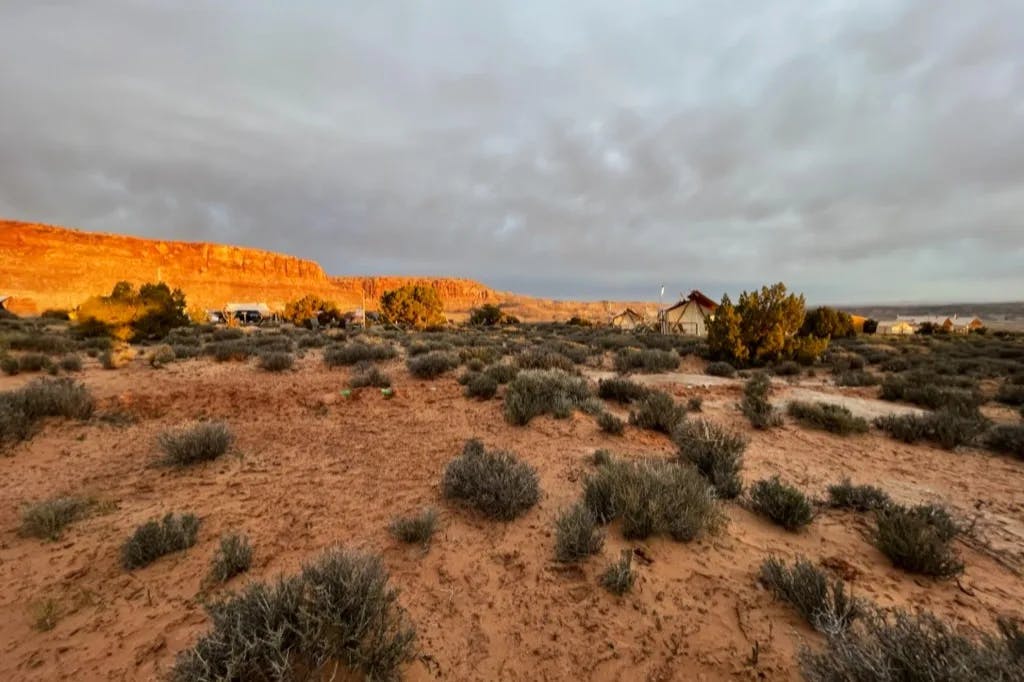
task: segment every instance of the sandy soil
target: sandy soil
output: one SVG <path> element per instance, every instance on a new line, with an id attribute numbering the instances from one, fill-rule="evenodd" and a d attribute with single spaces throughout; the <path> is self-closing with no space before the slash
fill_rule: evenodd
<path id="1" fill-rule="evenodd" d="M 253 569 L 222 590 L 289 572 L 335 543 L 382 553 L 419 633 L 420 657 L 405 668 L 407 679 L 512 680 L 563 679 L 640 680 L 798 679 L 795 652 L 822 641 L 796 614 L 757 585 L 756 568 L 767 554 L 837 559 L 848 566 L 855 592 L 886 605 L 919 605 L 960 623 L 989 628 L 1000 613 L 1020 617 L 1024 594 L 1024 467 L 1020 462 L 974 450 L 956 452 L 899 443 L 876 433 L 845 439 L 788 424 L 770 432 L 753 432 L 736 410 L 738 383 L 691 387 L 685 379 L 664 385 L 681 399 L 700 394 L 707 417 L 748 431 L 747 482 L 778 473 L 817 497 L 842 476 L 879 485 L 903 502 L 943 501 L 976 524 L 961 549 L 967 568 L 960 580 L 937 582 L 895 570 L 866 539 L 866 519 L 825 509 L 807 530 L 791 534 L 730 503 L 730 526 L 716 538 L 684 545 L 660 538 L 628 545 L 613 525 L 603 553 L 575 569 L 553 563 L 553 518 L 579 496 L 589 453 L 602 446 L 626 456 L 671 454 L 667 437 L 628 428 L 625 437 L 608 437 L 584 414 L 563 421 L 540 417 L 526 427 L 510 427 L 502 420 L 500 399 L 481 402 L 464 399 L 453 375 L 431 382 L 412 380 L 397 361 L 386 367 L 396 381 L 396 397 L 388 402 L 372 389 L 344 402 L 338 394 L 349 372 L 323 369 L 317 353 L 309 353 L 291 373 L 273 376 L 244 365 L 189 361 L 156 371 L 140 363 L 114 372 L 89 365 L 82 378 L 101 402 L 101 412 L 124 411 L 139 418 L 134 424 L 52 422 L 0 462 L 0 680 L 154 679 L 207 627 L 199 590 L 220 535 L 233 529 L 248 533 L 257 552 Z M 444 504 L 437 489 L 442 469 L 470 436 L 515 452 L 539 469 L 543 500 L 521 519 L 503 525 Z M 204 417 L 227 419 L 237 436 L 235 455 L 181 472 L 152 467 L 156 435 L 164 429 Z M 118 565 L 118 547 L 138 524 L 169 511 L 193 511 L 203 519 L 197 546 L 129 574 Z M 72 525 L 56 543 L 16 535 L 22 504 L 62 494 L 93 494 L 116 507 Z M 385 531 L 390 518 L 429 505 L 442 509 L 443 528 L 427 553 L 397 544 Z M 604 566 L 626 546 L 640 547 L 654 562 L 640 565 L 637 589 L 621 599 L 607 594 L 596 581 Z M 32 605 L 54 598 L 64 612 L 54 630 L 33 630 Z M 13 388 L 28 378 L 0 377 L 0 390 Z"/>

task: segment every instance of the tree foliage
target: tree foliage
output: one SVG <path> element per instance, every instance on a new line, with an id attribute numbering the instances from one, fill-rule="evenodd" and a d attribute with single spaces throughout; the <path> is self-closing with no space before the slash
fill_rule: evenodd
<path id="1" fill-rule="evenodd" d="M 426 285 L 411 284 L 384 293 L 381 298 L 380 307 L 381 315 L 390 323 L 421 329 L 446 324 L 446 319 L 443 313 L 443 303 L 436 290 Z"/>
<path id="2" fill-rule="evenodd" d="M 186 311 L 185 294 L 179 289 L 171 290 L 166 283 L 145 283 L 136 291 L 130 282 L 121 281 L 114 286 L 109 296 L 92 297 L 79 307 L 77 319 L 79 330 L 92 336 L 101 331 L 120 339 L 134 342 L 165 337 L 174 328 L 190 325 Z"/>
<path id="3" fill-rule="evenodd" d="M 800 333 L 804 336 L 815 336 L 821 338 L 837 338 L 855 336 L 855 329 L 852 317 L 847 313 L 828 307 L 819 307 L 806 313 Z"/>
<path id="4" fill-rule="evenodd" d="M 327 324 L 338 321 L 341 316 L 340 310 L 335 303 L 321 298 L 315 295 L 309 294 L 297 300 L 287 303 L 283 315 L 284 319 L 296 325 L 301 325 L 312 319 L 317 319 L 318 324 Z"/>
<path id="5" fill-rule="evenodd" d="M 864 321 L 862 332 L 865 334 L 876 334 L 878 326 L 878 321 L 871 318 L 869 318 Z"/>
<path id="6" fill-rule="evenodd" d="M 478 308 L 474 308 L 471 312 L 469 323 L 475 326 L 493 326 L 510 323 L 510 316 L 506 315 L 497 304 L 484 304 Z"/>
<path id="7" fill-rule="evenodd" d="M 807 357 L 819 354 L 827 347 L 827 338 L 821 338 L 814 334 L 798 336 L 805 319 L 805 302 L 803 296 L 789 293 L 782 282 L 769 286 L 764 286 L 759 291 L 743 292 L 734 307 L 726 294 L 708 327 L 708 344 L 713 358 L 739 365 L 757 365 L 798 357 L 806 361 Z"/>

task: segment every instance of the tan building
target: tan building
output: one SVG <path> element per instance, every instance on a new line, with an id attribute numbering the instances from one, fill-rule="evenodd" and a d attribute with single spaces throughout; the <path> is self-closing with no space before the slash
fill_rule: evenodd
<path id="1" fill-rule="evenodd" d="M 610 321 L 610 325 L 616 328 L 627 331 L 632 331 L 643 325 L 644 319 L 642 315 L 630 308 L 626 309 L 612 317 Z"/>
<path id="2" fill-rule="evenodd" d="M 715 302 L 698 290 L 692 290 L 688 296 L 659 314 L 661 329 L 662 333 L 669 333 L 699 336 L 707 336 L 707 323 L 714 318 L 714 313 L 718 306 Z"/>
<path id="3" fill-rule="evenodd" d="M 911 335 L 915 333 L 915 326 L 904 320 L 892 320 L 888 321 L 879 321 L 875 334 L 886 335 Z"/>

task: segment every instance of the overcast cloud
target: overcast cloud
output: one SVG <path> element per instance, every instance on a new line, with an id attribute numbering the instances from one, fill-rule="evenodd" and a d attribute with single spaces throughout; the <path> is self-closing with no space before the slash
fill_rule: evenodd
<path id="1" fill-rule="evenodd" d="M 238 243 L 318 260 L 330 274 L 433 274 L 473 277 L 498 288 L 551 297 L 656 299 L 662 281 L 671 293 L 698 287 L 713 296 L 781 279 L 816 303 L 1024 299 L 1024 3 L 1019 0 L 826 0 L 687 2 L 357 2 L 4 0 L 0 6 L 0 216 L 154 237 Z"/>

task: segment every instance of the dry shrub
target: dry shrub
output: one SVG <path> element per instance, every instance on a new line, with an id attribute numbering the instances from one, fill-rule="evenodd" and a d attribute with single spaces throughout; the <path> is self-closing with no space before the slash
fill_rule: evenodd
<path id="1" fill-rule="evenodd" d="M 71 523 L 80 518 L 87 512 L 91 505 L 89 500 L 72 497 L 60 497 L 32 504 L 23 510 L 19 534 L 23 536 L 54 540 L 59 539 L 64 528 Z"/>
<path id="2" fill-rule="evenodd" d="M 517 367 L 523 370 L 558 370 L 569 373 L 577 372 L 573 360 L 559 352 L 541 348 L 539 349 L 531 349 L 516 356 L 515 360 Z"/>
<path id="3" fill-rule="evenodd" d="M 350 388 L 374 387 L 379 388 L 390 388 L 392 384 L 391 380 L 387 375 L 371 362 L 366 361 L 362 361 L 354 366 L 353 371 L 348 383 Z"/>
<path id="4" fill-rule="evenodd" d="M 563 511 L 556 520 L 555 527 L 555 556 L 558 561 L 568 563 L 579 561 L 599 552 L 603 546 L 604 540 L 604 535 L 593 514 L 585 505 L 579 503 Z"/>
<path id="5" fill-rule="evenodd" d="M 558 418 L 568 418 L 573 410 L 583 405 L 591 395 L 589 386 L 584 378 L 558 370 L 523 370 L 509 383 L 504 400 L 504 412 L 507 422 L 516 425 L 527 425 L 532 418 L 545 414 L 551 414 Z"/>
<path id="6" fill-rule="evenodd" d="M 781 599 L 791 604 L 812 627 L 823 633 L 837 633 L 845 630 L 862 611 L 860 602 L 847 594 L 843 581 L 839 579 L 830 580 L 825 572 L 803 557 L 798 557 L 792 569 L 777 557 L 768 557 L 761 565 L 759 579 L 764 586 L 771 590 Z"/>
<path id="7" fill-rule="evenodd" d="M 767 517 L 775 523 L 790 531 L 796 531 L 813 521 L 814 513 L 811 503 L 800 490 L 781 481 L 777 475 L 770 479 L 757 481 L 751 488 L 750 496 L 752 508 Z"/>
<path id="8" fill-rule="evenodd" d="M 485 400 L 492 398 L 496 395 L 499 385 L 496 379 L 490 375 L 479 372 L 473 374 L 469 377 L 464 390 L 464 394 L 468 397 L 473 397 Z"/>
<path id="9" fill-rule="evenodd" d="M 324 352 L 324 362 L 329 367 L 353 365 L 359 362 L 374 362 L 394 359 L 397 355 L 397 351 L 393 345 L 385 343 L 368 343 L 360 341 L 354 341 L 343 344 L 327 347 Z"/>
<path id="10" fill-rule="evenodd" d="M 283 351 L 269 351 L 260 354 L 259 359 L 259 367 L 264 370 L 270 372 L 281 372 L 289 370 L 294 366 L 295 358 L 291 353 Z"/>
<path id="11" fill-rule="evenodd" d="M 863 512 L 878 510 L 891 505 L 892 501 L 888 494 L 880 488 L 869 485 L 855 485 L 848 479 L 844 479 L 839 483 L 828 487 L 829 505 L 834 508 L 847 509 Z"/>
<path id="12" fill-rule="evenodd" d="M 618 377 L 613 377 L 599 381 L 598 386 L 598 396 L 603 399 L 610 400 L 626 404 L 640 400 L 651 390 L 638 383 L 626 378 Z"/>
<path id="13" fill-rule="evenodd" d="M 973 444 L 977 438 L 985 429 L 987 424 L 984 418 L 974 409 L 964 412 L 951 409 L 941 409 L 931 413 L 921 414 L 889 415 L 877 418 L 874 424 L 894 438 L 909 443 L 925 440 L 937 443 L 943 448 L 951 450 L 961 445 Z"/>
<path id="14" fill-rule="evenodd" d="M 798 401 L 793 401 L 788 404 L 788 414 L 802 424 L 840 435 L 860 434 L 868 432 L 869 427 L 868 422 L 862 418 L 854 416 L 850 410 L 843 406 L 829 403 L 814 403 Z"/>
<path id="15" fill-rule="evenodd" d="M 507 384 L 513 380 L 519 372 L 519 368 L 514 365 L 506 363 L 497 362 L 488 366 L 483 370 L 485 374 L 492 377 L 497 383 L 502 385 Z"/>
<path id="16" fill-rule="evenodd" d="M 659 373 L 672 371 L 677 369 L 680 363 L 680 355 L 674 350 L 643 349 L 625 348 L 618 351 L 614 358 L 614 367 L 617 372 L 624 373 L 635 371 L 646 373 Z"/>
<path id="17" fill-rule="evenodd" d="M 985 447 L 993 451 L 1013 455 L 1024 460 L 1024 424 L 1002 424 L 993 427 L 985 434 L 984 441 Z"/>
<path id="18" fill-rule="evenodd" d="M 149 359 L 150 365 L 155 368 L 160 368 L 175 361 L 177 356 L 172 346 L 166 344 L 162 344 L 155 347 L 151 352 Z"/>
<path id="19" fill-rule="evenodd" d="M 677 403 L 671 395 L 662 391 L 651 390 L 634 403 L 634 408 L 630 413 L 629 422 L 634 426 L 667 434 L 671 434 L 686 418 L 686 411 L 685 407 Z"/>
<path id="20" fill-rule="evenodd" d="M 950 545 L 959 532 L 959 528 L 945 509 L 931 505 L 923 505 L 909 508 L 897 505 L 892 505 L 876 511 L 876 527 L 873 538 L 874 544 L 898 567 L 911 572 L 942 578 L 953 576 L 963 572 L 963 563 Z"/>
<path id="21" fill-rule="evenodd" d="M 21 388 L 0 393 L 0 448 L 12 443 L 30 438 L 40 420 L 46 417 L 63 417 L 84 420 L 91 417 L 94 409 L 93 398 L 84 385 L 67 378 L 54 379 L 45 378 L 34 380 Z"/>
<path id="22" fill-rule="evenodd" d="M 758 429 L 763 429 L 781 425 L 782 418 L 778 410 L 771 405 L 768 399 L 771 389 L 770 377 L 762 372 L 757 372 L 744 385 L 744 397 L 740 404 L 740 409 L 754 427 Z"/>
<path id="23" fill-rule="evenodd" d="M 442 481 L 442 492 L 446 499 L 459 501 L 493 519 L 511 521 L 524 513 L 538 502 L 540 494 L 537 472 L 532 466 L 516 458 L 514 454 L 504 451 L 486 451 L 480 440 L 472 439 L 466 442 L 462 454 L 447 464 Z"/>
<path id="24" fill-rule="evenodd" d="M 388 527 L 392 536 L 402 542 L 427 546 L 438 528 L 438 514 L 436 509 L 428 508 L 415 515 L 395 518 Z"/>
<path id="25" fill-rule="evenodd" d="M 204 422 L 194 426 L 171 432 L 161 433 L 158 437 L 158 443 L 164 454 L 162 461 L 166 465 L 182 467 L 200 462 L 213 460 L 226 453 L 234 438 L 224 422 Z"/>
<path id="26" fill-rule="evenodd" d="M 736 498 L 742 491 L 742 481 L 740 474 L 743 464 L 743 455 L 748 443 L 747 439 L 738 433 L 703 419 L 685 420 L 674 430 L 672 437 L 678 448 L 678 456 L 682 462 L 692 464 L 708 481 L 714 488 L 718 497 L 725 499 Z"/>
<path id="27" fill-rule="evenodd" d="M 213 558 L 209 575 L 209 580 L 218 583 L 225 583 L 233 577 L 246 571 L 251 567 L 252 557 L 252 548 L 247 537 L 243 535 L 232 533 L 222 537 L 218 548 Z"/>
<path id="28" fill-rule="evenodd" d="M 444 351 L 432 351 L 427 353 L 410 358 L 407 362 L 407 368 L 414 377 L 422 379 L 433 379 L 459 366 L 460 360 L 456 353 Z"/>
<path id="29" fill-rule="evenodd" d="M 705 373 L 709 375 L 714 376 L 730 378 L 735 376 L 737 372 L 736 368 L 730 363 L 722 361 L 710 362 L 705 369 Z"/>
<path id="30" fill-rule="evenodd" d="M 608 412 L 603 412 L 598 415 L 596 422 L 602 431 L 611 435 L 620 435 L 624 432 L 625 426 L 625 421 Z"/>
<path id="31" fill-rule="evenodd" d="M 138 527 L 134 533 L 121 547 L 121 564 L 127 570 L 133 570 L 150 564 L 162 556 L 185 549 L 194 545 L 196 541 L 200 520 L 193 514 L 176 515 L 169 513 L 160 521 L 152 520 Z"/>
<path id="32" fill-rule="evenodd" d="M 60 368 L 66 372 L 78 372 L 82 370 L 83 366 L 81 358 L 77 355 L 71 354 L 63 357 L 59 362 Z"/>
<path id="33" fill-rule="evenodd" d="M 621 552 L 619 560 L 608 565 L 601 577 L 601 583 L 610 593 L 620 596 L 629 591 L 635 583 L 635 573 L 632 568 L 632 550 L 625 549 Z"/>

